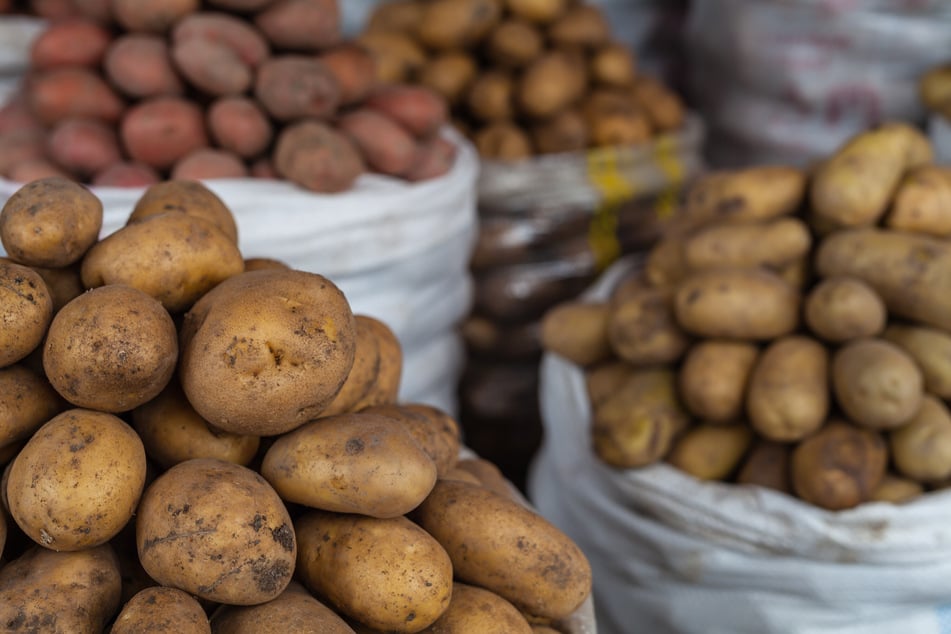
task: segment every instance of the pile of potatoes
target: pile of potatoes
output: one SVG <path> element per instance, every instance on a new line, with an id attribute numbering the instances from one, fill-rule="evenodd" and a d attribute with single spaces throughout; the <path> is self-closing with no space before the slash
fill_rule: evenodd
<path id="1" fill-rule="evenodd" d="M 491 462 L 461 457 L 459 426 L 453 418 L 432 406 L 396 402 L 402 371 L 400 344 L 389 327 L 373 317 L 354 315 L 342 291 L 322 275 L 290 269 L 275 259 L 243 259 L 232 214 L 208 188 L 195 181 L 167 181 L 147 188 L 122 228 L 101 240 L 102 201 L 74 181 L 57 177 L 26 183 L 0 211 L 0 239 L 10 257 L 0 260 L 0 493 L 0 629 L 65 633 L 214 632 L 308 632 L 551 633 L 589 597 L 591 566 L 573 541 L 529 508 Z"/>
<path id="2" fill-rule="evenodd" d="M 808 172 L 779 165 L 709 173 L 694 183 L 684 204 L 684 223 L 657 244 L 639 269 L 615 288 L 608 302 L 564 304 L 547 314 L 542 330 L 546 347 L 584 367 L 593 415 L 593 450 L 606 463 L 625 470 L 664 461 L 698 478 L 758 485 L 786 492 L 824 509 L 841 510 L 870 501 L 904 502 L 951 482 L 951 169 L 932 165 L 933 149 L 917 128 L 890 122 L 856 136 Z"/>
<path id="3" fill-rule="evenodd" d="M 686 110 L 678 97 L 658 80 L 639 72 L 632 52 L 612 39 L 610 26 L 598 7 L 573 0 L 395 0 L 378 6 L 359 40 L 379 57 L 379 71 L 384 81 L 417 83 L 435 90 L 451 104 L 455 124 L 471 138 L 484 158 L 511 162 L 540 154 L 581 151 L 587 148 L 639 144 L 682 126 Z"/>
<path id="4" fill-rule="evenodd" d="M 336 193 L 348 190 L 362 173 L 373 172 L 412 182 L 435 178 L 451 170 L 457 148 L 439 132 L 448 120 L 447 103 L 435 93 L 423 87 L 378 82 L 375 57 L 363 45 L 342 39 L 338 0 L 234 0 L 155 2 L 136 0 L 72 0 L 72 14 L 50 20 L 49 26 L 33 43 L 22 95 L 0 110 L 0 176 L 22 183 L 51 176 L 65 176 L 97 186 L 145 187 L 165 179 L 282 178 L 314 192 Z"/>

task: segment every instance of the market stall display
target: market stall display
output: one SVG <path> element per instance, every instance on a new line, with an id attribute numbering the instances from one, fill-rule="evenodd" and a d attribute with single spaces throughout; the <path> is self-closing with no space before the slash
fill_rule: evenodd
<path id="1" fill-rule="evenodd" d="M 594 634 L 588 561 L 571 539 L 529 508 L 493 465 L 464 450 L 456 420 L 436 407 L 398 401 L 398 385 L 407 372 L 395 333 L 378 319 L 354 313 L 344 293 L 324 275 L 293 269 L 274 258 L 246 259 L 234 239 L 235 218 L 207 188 L 174 181 L 150 189 L 117 232 L 98 240 L 103 206 L 92 192 L 65 178 L 32 181 L 13 194 L 0 211 L 0 238 L 11 257 L 0 260 L 0 309 L 4 323 L 0 377 L 0 462 L 4 467 L 0 530 L 0 622 L 44 625 L 55 621 L 58 631 L 141 631 L 158 623 L 179 623 L 185 632 L 233 631 L 280 611 L 280 627 L 297 622 L 305 631 L 435 632 L 470 613 L 472 592 L 493 605 L 489 623 L 509 623 L 528 634 L 536 623 L 567 634 Z M 114 270 L 106 253 L 126 253 L 122 270 Z M 75 228 L 76 243 L 56 237 Z M 558 575 L 546 573 L 557 560 Z"/>

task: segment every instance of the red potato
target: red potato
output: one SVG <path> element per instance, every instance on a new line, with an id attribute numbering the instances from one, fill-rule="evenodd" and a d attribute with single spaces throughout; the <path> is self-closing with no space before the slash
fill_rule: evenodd
<path id="1" fill-rule="evenodd" d="M 70 178 L 70 175 L 63 170 L 46 159 L 40 158 L 25 161 L 17 164 L 11 169 L 7 177 L 12 181 L 20 183 L 27 183 L 36 180 L 53 177 L 57 177 Z"/>
<path id="2" fill-rule="evenodd" d="M 251 67 L 245 64 L 234 50 L 223 43 L 197 38 L 188 38 L 173 44 L 171 51 L 172 60 L 179 71 L 192 86 L 210 95 L 219 96 L 238 95 L 248 90 L 253 82 L 253 72 Z"/>
<path id="3" fill-rule="evenodd" d="M 52 68 L 72 66 L 95 67 L 101 62 L 111 41 L 111 35 L 104 27 L 91 19 L 76 17 L 52 23 L 38 36 L 33 41 L 30 51 L 30 65 L 35 70 L 47 70 Z"/>
<path id="4" fill-rule="evenodd" d="M 71 0 L 77 12 L 84 17 L 92 19 L 100 23 L 107 24 L 113 21 L 112 4 L 112 0 Z"/>
<path id="5" fill-rule="evenodd" d="M 28 84 L 30 107 L 37 118 L 45 125 L 51 125 L 70 117 L 84 117 L 100 119 L 107 122 L 115 122 L 121 117 L 125 104 L 116 92 L 94 71 L 82 68 L 72 67 L 49 70 L 30 77 Z"/>
<path id="6" fill-rule="evenodd" d="M 410 182 L 419 182 L 438 178 L 448 173 L 453 167 L 457 150 L 454 144 L 440 136 L 435 136 L 422 145 L 419 161 L 406 177 Z"/>
<path id="7" fill-rule="evenodd" d="M 280 178 L 279 177 L 271 161 L 268 157 L 261 157 L 252 163 L 249 170 L 249 175 L 254 178 L 274 180 Z"/>
<path id="8" fill-rule="evenodd" d="M 168 45 L 163 37 L 149 34 L 128 34 L 115 39 L 106 54 L 103 67 L 107 77 L 117 89 L 129 97 L 144 98 L 166 95 L 181 95 L 184 91 L 184 84 L 173 67 Z"/>
<path id="9" fill-rule="evenodd" d="M 319 51 L 337 44 L 341 39 L 341 16 L 337 0 L 279 0 L 255 16 L 255 23 L 273 45 L 282 49 L 305 51 Z"/>
<path id="10" fill-rule="evenodd" d="M 242 13 L 255 12 L 262 10 L 273 4 L 276 0 L 208 0 L 208 4 L 217 7 L 231 11 Z"/>
<path id="11" fill-rule="evenodd" d="M 354 182 L 365 170 L 361 155 L 349 138 L 323 123 L 312 120 L 306 120 L 286 127 L 278 136 L 273 157 L 274 168 L 280 176 L 302 187 L 315 192 L 334 193 L 345 191 L 351 188 Z"/>
<path id="12" fill-rule="evenodd" d="M 448 111 L 446 102 L 432 90 L 423 87 L 404 85 L 392 85 L 376 91 L 368 98 L 365 105 L 381 112 L 396 121 L 418 138 L 427 137 L 437 132 L 448 120 Z"/>
<path id="13" fill-rule="evenodd" d="M 76 8 L 71 0 L 30 0 L 29 7 L 31 13 L 39 17 L 49 20 L 58 20 L 71 17 L 76 16 L 77 12 Z"/>
<path id="14" fill-rule="evenodd" d="M 199 10 L 200 6 L 200 0 L 112 0 L 112 8 L 114 17 L 119 24 L 126 29 L 133 32 L 164 33 L 174 24 L 186 16 Z"/>
<path id="15" fill-rule="evenodd" d="M 174 165 L 171 171 L 170 178 L 174 180 L 201 180 L 225 178 L 246 178 L 249 170 L 236 154 L 221 149 L 211 148 L 201 148 L 184 157 Z"/>
<path id="16" fill-rule="evenodd" d="M 207 116 L 209 130 L 212 138 L 217 145 L 243 158 L 250 158 L 261 154 L 269 145 L 273 136 L 272 126 L 267 116 L 254 100 L 240 96 L 217 99 L 209 108 Z"/>
<path id="17" fill-rule="evenodd" d="M 94 176 L 91 183 L 93 186 L 108 187 L 141 188 L 150 186 L 159 182 L 162 177 L 152 168 L 143 164 L 122 161 L 113 164 L 102 170 Z"/>
<path id="18" fill-rule="evenodd" d="M 405 176 L 415 167 L 420 155 L 420 150 L 414 138 L 398 124 L 379 112 L 365 108 L 346 114 L 337 120 L 337 127 L 357 145 L 367 165 L 374 171 L 393 176 Z"/>
<path id="19" fill-rule="evenodd" d="M 18 93 L 0 108 L 0 135 L 10 132 L 28 130 L 42 130 L 42 126 L 31 111 L 25 95 L 22 93 Z"/>
<path id="20" fill-rule="evenodd" d="M 47 154 L 54 162 L 82 178 L 87 178 L 108 166 L 121 160 L 121 154 L 117 136 L 114 127 L 93 119 L 72 118 L 63 120 L 52 129 L 47 141 Z"/>
<path id="21" fill-rule="evenodd" d="M 271 116 L 282 121 L 308 117 L 321 119 L 331 117 L 336 111 L 340 101 L 340 88 L 330 70 L 316 58 L 294 55 L 286 55 L 268 60 L 259 68 L 254 87 L 255 96 Z"/>
<path id="22" fill-rule="evenodd" d="M 127 153 L 133 160 L 161 170 L 170 167 L 183 157 L 197 149 L 209 145 L 202 110 L 195 104 L 180 97 L 158 97 L 141 102 L 129 110 L 120 125 L 120 139 Z"/>
<path id="23" fill-rule="evenodd" d="M 253 68 L 257 67 L 270 56 L 269 46 L 263 35 L 245 20 L 224 13 L 208 12 L 201 12 L 187 16 L 176 24 L 172 32 L 172 42 L 176 44 L 193 38 L 214 42 L 225 45 L 233 50 L 243 62 Z"/>
<path id="24" fill-rule="evenodd" d="M 361 45 L 355 43 L 340 46 L 319 56 L 318 59 L 328 68 L 335 78 L 340 89 L 340 105 L 349 105 L 361 102 L 367 98 L 377 85 L 377 71 L 375 58 L 366 48 Z"/>
<path id="25" fill-rule="evenodd" d="M 4 133 L 0 137 L 0 175 L 9 176 L 14 168 L 18 165 L 25 162 L 45 158 L 44 137 L 43 132 L 32 130 L 23 130 Z"/>

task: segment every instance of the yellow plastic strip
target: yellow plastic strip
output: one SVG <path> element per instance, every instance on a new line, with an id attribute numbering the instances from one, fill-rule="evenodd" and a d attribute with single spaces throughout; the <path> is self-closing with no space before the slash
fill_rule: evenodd
<path id="1" fill-rule="evenodd" d="M 664 135 L 656 140 L 654 146 L 653 159 L 666 178 L 668 185 L 658 196 L 655 205 L 655 213 L 660 220 L 667 220 L 674 216 L 679 204 L 681 189 L 685 176 L 686 171 L 679 158 L 672 135 Z"/>
<path id="2" fill-rule="evenodd" d="M 634 198 L 637 190 L 635 184 L 629 181 L 619 166 L 617 151 L 609 149 L 599 149 L 586 154 L 588 179 L 601 196 L 601 203 L 595 211 L 589 227 L 589 242 L 599 271 L 603 271 L 621 255 L 621 247 L 618 236 L 619 211 L 623 202 Z"/>

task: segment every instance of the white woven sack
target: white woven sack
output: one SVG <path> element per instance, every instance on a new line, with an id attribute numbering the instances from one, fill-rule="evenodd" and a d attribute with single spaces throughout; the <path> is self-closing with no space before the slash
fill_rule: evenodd
<path id="1" fill-rule="evenodd" d="M 935 159 L 937 163 L 944 165 L 951 165 L 951 123 L 944 116 L 937 114 L 933 114 L 929 117 L 928 130 L 929 136 L 935 152 Z"/>
<path id="2" fill-rule="evenodd" d="M 616 470 L 600 462 L 590 447 L 590 407 L 581 370 L 553 354 L 542 360 L 541 401 L 546 440 L 531 469 L 528 492 L 539 511 L 577 541 L 592 561 L 595 575 L 595 600 L 600 631 L 611 634 L 950 634 L 951 626 L 951 492 L 929 494 L 904 506 L 876 503 L 837 513 L 825 511 L 782 493 L 750 486 L 701 482 L 665 464 L 637 470 Z M 585 297 L 603 300 L 632 261 L 626 259 L 611 269 Z"/>
<path id="3" fill-rule="evenodd" d="M 6 103 L 19 88 L 22 77 L 29 65 L 29 55 L 33 40 L 45 27 L 45 21 L 34 17 L 14 15 L 0 16 L 0 105 Z"/>

